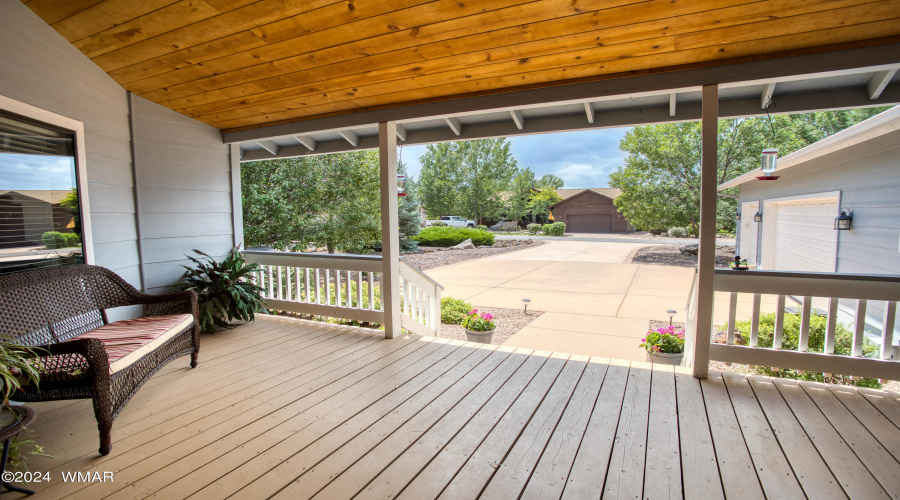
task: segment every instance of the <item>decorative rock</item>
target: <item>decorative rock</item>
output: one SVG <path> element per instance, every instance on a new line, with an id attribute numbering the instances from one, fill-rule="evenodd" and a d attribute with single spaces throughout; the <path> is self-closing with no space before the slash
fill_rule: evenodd
<path id="1" fill-rule="evenodd" d="M 467 239 L 459 244 L 451 247 L 452 249 L 459 250 L 474 249 L 476 248 L 471 239 Z"/>
<path id="2" fill-rule="evenodd" d="M 680 247 L 681 254 L 689 255 L 698 255 L 699 248 L 699 244 L 692 244 L 688 245 L 684 245 Z"/>

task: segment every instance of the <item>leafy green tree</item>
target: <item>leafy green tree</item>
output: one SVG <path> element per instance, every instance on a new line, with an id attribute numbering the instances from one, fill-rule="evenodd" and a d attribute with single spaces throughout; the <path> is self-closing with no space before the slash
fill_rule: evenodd
<path id="1" fill-rule="evenodd" d="M 421 227 L 420 206 L 415 197 L 415 189 L 410 189 L 411 179 L 408 177 L 405 191 L 406 195 L 401 197 L 398 201 L 398 219 L 400 238 L 400 246 L 401 250 L 406 251 L 414 250 L 418 246 L 411 239 L 421 231 Z M 398 173 L 401 175 L 407 175 L 407 170 L 406 165 L 402 163 L 398 165 Z"/>
<path id="2" fill-rule="evenodd" d="M 527 207 L 532 222 L 536 221 L 538 217 L 542 217 L 546 221 L 550 212 L 550 207 L 562 199 L 560 195 L 553 189 L 543 189 L 538 192 L 533 193 L 528 202 Z"/>
<path id="3" fill-rule="evenodd" d="M 508 193 L 504 193 L 505 203 L 505 208 L 504 219 L 519 222 L 528 212 L 528 206 L 531 196 L 531 192 L 535 185 L 535 180 L 534 173 L 528 168 L 520 169 L 518 174 L 514 178 Z"/>
<path id="4" fill-rule="evenodd" d="M 280 250 L 305 251 L 310 245 L 326 247 L 331 254 L 339 249 L 351 252 L 361 252 L 369 242 L 380 238 L 379 158 L 376 151 L 365 151 L 245 163 L 242 169 L 242 191 L 246 246 L 270 245 Z"/>
<path id="5" fill-rule="evenodd" d="M 77 188 L 71 188 L 70 192 L 59 202 L 59 206 L 69 209 L 73 215 L 73 232 L 81 238 L 82 232 L 80 217 L 80 209 Z"/>
<path id="6" fill-rule="evenodd" d="M 700 123 L 672 123 L 634 128 L 624 135 L 619 148 L 628 154 L 624 165 L 610 176 L 610 186 L 620 188 L 624 193 L 615 199 L 615 203 L 625 217 L 637 227 L 647 229 L 688 226 L 693 233 L 699 231 L 700 175 Z M 762 150 L 769 147 L 778 147 L 780 157 L 786 155 L 876 114 L 886 108 L 872 108 L 855 110 L 811 113 L 803 115 L 779 115 L 771 117 L 771 121 L 764 117 L 721 120 L 718 125 L 718 150 L 717 183 L 720 184 L 758 167 Z M 733 230 L 736 202 L 734 189 L 720 194 L 717 205 L 718 223 L 720 229 Z"/>
<path id="7" fill-rule="evenodd" d="M 420 159 L 422 170 L 416 186 L 421 201 L 430 217 L 453 214 L 470 217 L 478 223 L 485 218 L 498 218 L 506 208 L 503 195 L 509 188 L 519 170 L 510 150 L 510 144 L 506 138 L 496 138 L 427 145 L 426 152 Z"/>
<path id="8" fill-rule="evenodd" d="M 536 183 L 536 185 L 543 189 L 550 189 L 557 190 L 563 188 L 564 184 L 563 179 L 555 175 L 551 174 L 544 174 Z"/>

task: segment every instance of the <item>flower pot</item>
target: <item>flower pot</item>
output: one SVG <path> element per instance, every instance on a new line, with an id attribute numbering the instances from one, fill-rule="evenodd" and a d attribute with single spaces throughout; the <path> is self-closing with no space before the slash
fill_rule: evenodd
<path id="1" fill-rule="evenodd" d="M 495 330 L 481 331 L 473 331 L 465 328 L 466 335 L 469 342 L 474 342 L 479 343 L 490 344 L 492 339 L 492 335 Z"/>
<path id="2" fill-rule="evenodd" d="M 674 365 L 681 365 L 684 356 L 684 352 L 678 353 L 657 353 L 647 352 L 647 360 L 652 363 Z"/>

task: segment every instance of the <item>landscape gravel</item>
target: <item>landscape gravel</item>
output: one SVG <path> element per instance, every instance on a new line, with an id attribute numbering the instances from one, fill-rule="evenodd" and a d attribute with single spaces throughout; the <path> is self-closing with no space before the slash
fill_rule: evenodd
<path id="1" fill-rule="evenodd" d="M 484 307 L 477 307 L 479 313 L 484 312 L 493 315 L 496 327 L 492 337 L 491 344 L 499 345 L 543 314 L 542 312 L 536 312 L 529 311 L 526 316 L 522 309 L 507 309 Z M 441 324 L 441 337 L 467 341 L 464 329 L 461 325 L 451 324 Z"/>
<path id="2" fill-rule="evenodd" d="M 639 248 L 631 256 L 630 264 L 643 264 L 684 267 L 697 267 L 697 256 L 682 253 L 679 245 L 653 245 Z M 717 246 L 716 253 L 716 267 L 721 268 L 725 268 L 729 267 L 734 258 L 734 247 L 726 246 Z"/>
<path id="3" fill-rule="evenodd" d="M 457 250 L 429 247 L 421 247 L 421 253 L 403 254 L 403 259 L 423 270 L 433 269 L 459 263 L 470 260 L 532 248 L 547 243 L 542 241 L 522 240 L 505 240 L 490 247 L 482 247 L 466 250 Z"/>

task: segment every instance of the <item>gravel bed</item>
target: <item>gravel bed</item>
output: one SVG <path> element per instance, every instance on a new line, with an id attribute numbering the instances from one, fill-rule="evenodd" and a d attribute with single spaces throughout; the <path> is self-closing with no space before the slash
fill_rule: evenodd
<path id="1" fill-rule="evenodd" d="M 508 246 L 500 247 L 500 242 L 494 246 L 463 250 L 451 250 L 442 248 L 426 247 L 421 247 L 422 253 L 403 254 L 403 259 L 423 270 L 432 269 L 471 260 L 532 248 L 547 243 L 542 241 L 522 240 L 506 240 L 502 243 Z"/>
<path id="2" fill-rule="evenodd" d="M 679 245 L 653 245 L 639 248 L 632 256 L 630 263 L 683 267 L 697 267 L 697 256 L 681 253 Z M 728 268 L 733 261 L 734 257 L 734 247 L 726 246 L 717 246 L 716 255 L 716 267 L 721 268 Z"/>
<path id="3" fill-rule="evenodd" d="M 533 311 L 529 311 L 527 315 L 522 310 L 482 307 L 477 308 L 479 312 L 485 312 L 493 315 L 496 327 L 492 337 L 491 344 L 499 345 L 543 314 L 543 312 Z M 461 325 L 451 324 L 441 324 L 441 337 L 467 341 L 465 331 Z"/>

